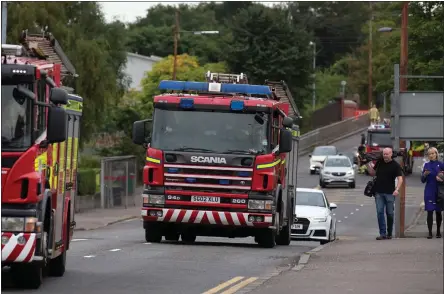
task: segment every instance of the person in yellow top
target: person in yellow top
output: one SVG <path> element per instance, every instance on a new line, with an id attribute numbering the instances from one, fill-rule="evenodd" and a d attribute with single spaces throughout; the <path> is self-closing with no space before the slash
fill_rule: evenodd
<path id="1" fill-rule="evenodd" d="M 375 124 L 378 123 L 379 113 L 379 112 L 375 105 L 373 103 L 372 106 L 369 111 L 370 113 L 370 117 L 371 123 Z"/>

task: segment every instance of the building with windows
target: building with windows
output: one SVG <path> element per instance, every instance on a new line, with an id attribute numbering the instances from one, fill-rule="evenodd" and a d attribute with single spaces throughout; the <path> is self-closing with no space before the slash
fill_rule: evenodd
<path id="1" fill-rule="evenodd" d="M 145 72 L 150 72 L 155 64 L 163 58 L 156 56 L 146 56 L 134 53 L 127 52 L 127 61 L 126 66 L 123 72 L 128 75 L 131 80 L 130 89 L 141 90 L 140 84 L 145 75 Z"/>

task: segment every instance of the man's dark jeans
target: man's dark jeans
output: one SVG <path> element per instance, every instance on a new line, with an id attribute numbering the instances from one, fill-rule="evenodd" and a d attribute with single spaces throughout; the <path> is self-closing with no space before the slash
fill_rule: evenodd
<path id="1" fill-rule="evenodd" d="M 376 193 L 375 198 L 376 207 L 378 223 L 379 227 L 380 236 L 392 236 L 394 219 L 394 210 L 395 196 L 391 194 L 380 193 Z M 384 212 L 386 213 L 387 219 L 387 226 L 386 224 Z"/>

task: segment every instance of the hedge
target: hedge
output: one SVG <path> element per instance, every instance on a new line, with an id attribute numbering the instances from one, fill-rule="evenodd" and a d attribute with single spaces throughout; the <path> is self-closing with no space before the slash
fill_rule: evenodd
<path id="1" fill-rule="evenodd" d="M 88 168 L 81 168 L 77 170 L 78 184 L 78 195 L 94 195 L 96 192 L 96 169 Z"/>

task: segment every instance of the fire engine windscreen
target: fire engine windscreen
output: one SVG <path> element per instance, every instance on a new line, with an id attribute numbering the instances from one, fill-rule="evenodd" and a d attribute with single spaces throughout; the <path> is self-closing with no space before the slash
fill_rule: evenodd
<path id="1" fill-rule="evenodd" d="M 240 153 L 258 154 L 267 151 L 268 142 L 267 129 L 268 121 L 266 115 L 251 113 L 216 112 L 204 111 L 188 111 L 156 109 L 154 115 L 153 133 L 151 143 L 151 147 L 163 150 L 192 151 L 220 153 Z"/>
<path id="2" fill-rule="evenodd" d="M 371 146 L 388 147 L 392 146 L 392 143 L 391 136 L 390 132 L 369 132 L 368 135 L 368 145 Z"/>
<path id="3" fill-rule="evenodd" d="M 28 149 L 32 143 L 31 131 L 32 123 L 31 125 L 32 101 L 19 92 L 16 85 L 1 85 L 1 105 L 2 109 L 1 122 L 1 135 L 2 151 L 9 151 Z M 32 90 L 28 85 L 22 85 L 22 86 Z"/>

